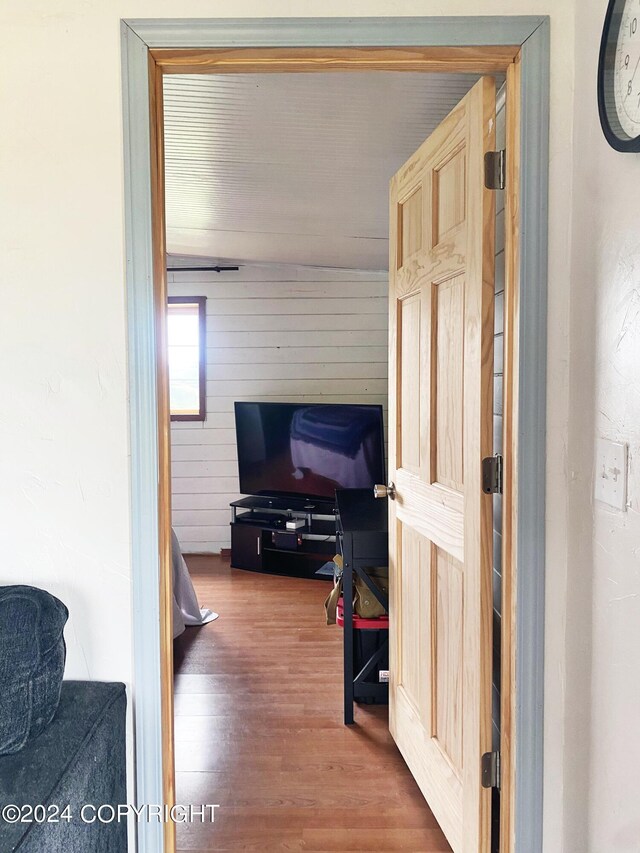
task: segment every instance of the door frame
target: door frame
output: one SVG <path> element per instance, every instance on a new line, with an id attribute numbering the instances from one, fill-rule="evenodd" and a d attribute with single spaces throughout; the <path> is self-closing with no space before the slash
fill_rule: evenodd
<path id="1" fill-rule="evenodd" d="M 502 559 L 503 570 L 502 633 L 502 768 L 501 851 L 535 853 L 542 850 L 542 827 L 545 491 L 547 246 L 549 76 L 549 21 L 546 16 L 480 17 L 440 17 L 213 19 L 149 19 L 121 21 L 125 175 L 124 179 L 130 421 L 136 798 L 139 803 L 173 803 L 175 794 L 173 739 L 170 438 L 164 319 L 167 290 L 165 266 L 162 101 L 162 73 L 324 71 L 339 70 L 507 72 L 507 145 L 504 410 L 503 453 L 505 460 Z M 172 824 L 138 823 L 139 853 L 174 853 L 176 836 Z"/>

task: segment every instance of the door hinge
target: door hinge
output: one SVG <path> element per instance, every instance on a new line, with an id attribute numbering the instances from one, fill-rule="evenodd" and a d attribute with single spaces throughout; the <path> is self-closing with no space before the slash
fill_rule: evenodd
<path id="1" fill-rule="evenodd" d="M 484 159 L 485 181 L 485 188 L 492 190 L 501 190 L 505 188 L 506 160 L 506 151 L 503 149 L 498 151 L 490 151 L 485 153 Z"/>
<path id="2" fill-rule="evenodd" d="M 500 788 L 500 753 L 497 751 L 482 754 L 481 765 L 481 781 L 484 788 Z"/>
<path id="3" fill-rule="evenodd" d="M 491 457 L 485 457 L 482 461 L 482 487 L 485 494 L 502 494 L 503 490 L 503 458 L 499 453 Z"/>

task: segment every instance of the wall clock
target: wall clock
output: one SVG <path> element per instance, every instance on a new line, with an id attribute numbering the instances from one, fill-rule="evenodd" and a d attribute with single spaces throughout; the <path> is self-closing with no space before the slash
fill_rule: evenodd
<path id="1" fill-rule="evenodd" d="M 618 151 L 631 152 L 640 151 L 640 0 L 609 0 L 601 41 L 598 72 L 598 105 L 601 124 L 605 136 L 610 145 Z"/>

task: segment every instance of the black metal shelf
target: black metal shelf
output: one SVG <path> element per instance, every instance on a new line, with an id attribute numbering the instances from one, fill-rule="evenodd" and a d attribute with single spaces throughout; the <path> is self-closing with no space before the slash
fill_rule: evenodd
<path id="1" fill-rule="evenodd" d="M 274 574 L 278 573 L 303 577 L 314 577 L 316 571 L 335 554 L 335 502 L 253 496 L 231 502 L 231 567 Z M 284 544 L 278 545 L 273 542 L 274 534 L 301 538 L 294 548 L 287 548 Z M 305 526 L 289 531 L 285 523 L 289 519 L 299 519 L 305 521 Z M 330 516 L 323 519 L 316 516 Z"/>
<path id="2" fill-rule="evenodd" d="M 317 515 L 327 514 L 328 515 L 335 516 L 335 501 L 322 499 L 296 497 L 270 496 L 249 496 L 232 502 L 229 506 L 237 508 L 271 510 L 285 512 L 306 513 L 311 512 Z"/>
<path id="3" fill-rule="evenodd" d="M 344 710 L 344 722 L 348 725 L 354 722 L 353 701 L 367 701 L 388 702 L 388 683 L 371 682 L 367 679 L 377 670 L 388 667 L 388 625 L 378 628 L 355 628 L 353 608 L 354 584 L 354 573 L 363 580 L 388 614 L 388 599 L 369 577 L 365 570 L 372 567 L 388 566 L 388 499 L 376 499 L 370 489 L 351 489 L 336 491 L 338 513 L 336 518 L 338 546 L 343 558 L 343 576 Z M 377 635 L 379 642 L 368 642 L 375 632 L 382 632 Z M 386 660 L 387 666 L 381 666 Z"/>
<path id="4" fill-rule="evenodd" d="M 290 532 L 300 534 L 304 538 L 311 536 L 320 536 L 331 537 L 331 541 L 335 541 L 336 530 L 334 521 L 329 521 L 322 519 L 313 519 L 310 527 L 306 526 L 289 531 L 286 527 L 286 521 L 288 517 L 284 516 L 274 518 L 264 517 L 260 514 L 252 513 L 243 513 L 235 517 L 234 524 L 247 524 L 255 526 L 261 526 L 266 530 Z"/>

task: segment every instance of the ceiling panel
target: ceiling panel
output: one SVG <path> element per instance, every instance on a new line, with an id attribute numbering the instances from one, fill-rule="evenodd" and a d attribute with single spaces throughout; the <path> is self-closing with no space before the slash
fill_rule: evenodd
<path id="1" fill-rule="evenodd" d="M 473 75 L 366 72 L 356 73 L 187 75 L 164 77 L 166 169 L 167 242 L 170 252 L 240 261 L 255 261 L 373 269 L 385 269 L 388 262 L 388 180 L 477 80 Z"/>

